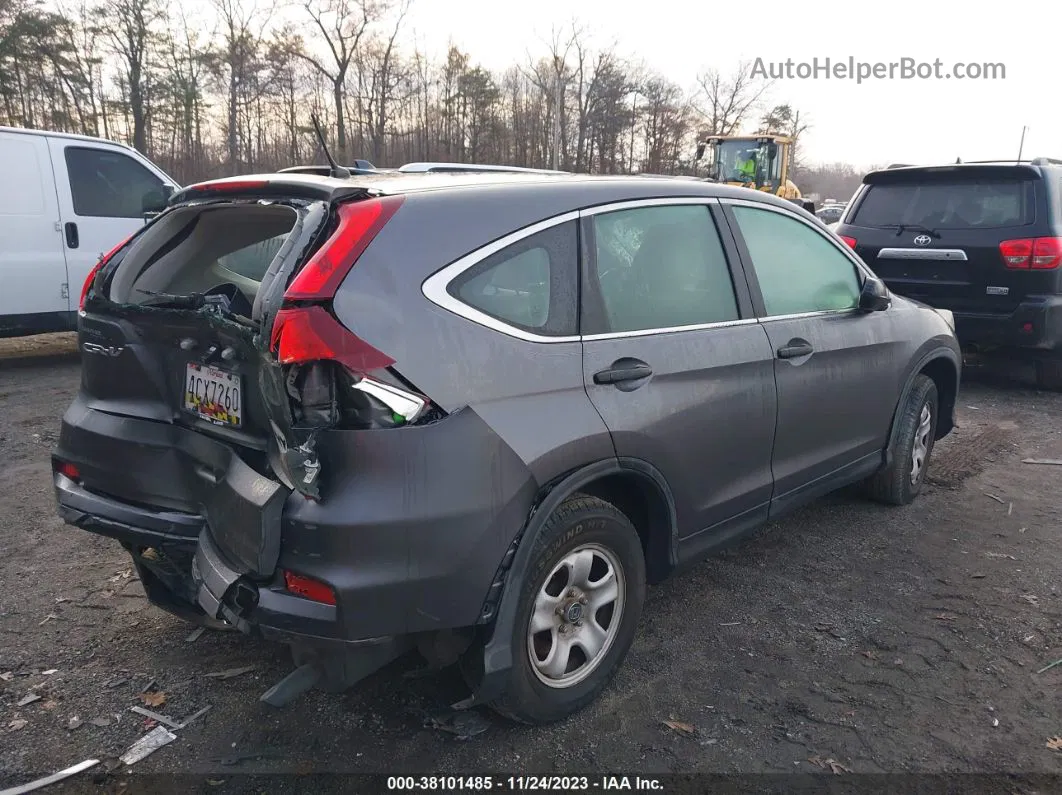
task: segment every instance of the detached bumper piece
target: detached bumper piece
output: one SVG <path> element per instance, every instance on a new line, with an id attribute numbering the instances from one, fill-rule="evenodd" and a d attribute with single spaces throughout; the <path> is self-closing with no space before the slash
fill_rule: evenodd
<path id="1" fill-rule="evenodd" d="M 281 610 L 290 619 L 293 607 L 319 613 L 318 620 L 334 621 L 336 607 L 314 602 L 284 593 L 273 587 L 260 587 L 247 577 L 240 574 L 228 563 L 213 541 L 209 531 L 203 530 L 191 569 L 199 605 L 209 616 L 224 620 L 244 632 L 287 642 L 291 648 L 296 667 L 294 671 L 264 693 L 260 700 L 278 709 L 316 686 L 329 692 L 341 692 L 413 648 L 415 643 L 411 636 L 376 638 L 341 644 L 303 634 L 290 633 L 261 623 L 265 615 L 278 616 Z"/>

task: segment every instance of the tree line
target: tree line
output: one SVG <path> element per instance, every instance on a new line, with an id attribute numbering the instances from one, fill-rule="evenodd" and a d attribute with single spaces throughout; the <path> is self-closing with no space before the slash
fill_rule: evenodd
<path id="1" fill-rule="evenodd" d="M 755 78 L 747 62 L 727 71 L 706 68 L 690 91 L 614 47 L 594 47 L 577 24 L 555 34 L 540 56 L 529 56 L 499 74 L 488 70 L 455 45 L 437 62 L 407 44 L 409 0 L 296 0 L 295 5 L 266 8 L 247 0 L 212 0 L 215 19 L 210 26 L 162 0 L 62 0 L 48 7 L 39 0 L 0 0 L 0 124 L 88 134 L 130 143 L 185 184 L 196 180 L 323 161 L 309 118 L 319 116 L 336 159 L 349 165 L 357 157 L 383 166 L 415 161 L 485 162 L 596 173 L 694 173 L 697 137 L 761 129 L 799 137 L 810 127 L 805 116 L 788 104 L 768 104 L 769 83 Z M 797 167 L 810 175 L 797 147 Z"/>

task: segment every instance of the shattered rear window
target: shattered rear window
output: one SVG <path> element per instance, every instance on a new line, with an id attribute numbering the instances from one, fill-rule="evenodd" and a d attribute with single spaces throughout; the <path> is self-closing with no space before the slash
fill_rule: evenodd
<path id="1" fill-rule="evenodd" d="M 265 275 L 297 221 L 296 211 L 291 207 L 280 205 L 226 203 L 180 208 L 162 218 L 139 238 L 124 257 L 111 282 L 109 296 L 116 303 L 140 304 L 159 293 L 182 295 L 206 292 L 227 285 L 233 285 L 252 303 Z"/>

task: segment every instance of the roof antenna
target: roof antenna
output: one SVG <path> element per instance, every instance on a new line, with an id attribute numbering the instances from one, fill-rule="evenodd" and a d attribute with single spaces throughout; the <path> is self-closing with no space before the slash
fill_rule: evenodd
<path id="1" fill-rule="evenodd" d="M 1023 153 L 1025 134 L 1026 134 L 1027 126 L 1023 126 L 1022 130 L 1021 139 L 1017 161 L 1019 164 L 1021 161 L 1022 153 Z"/>
<path id="2" fill-rule="evenodd" d="M 349 170 L 338 165 L 328 149 L 322 129 L 316 114 L 311 114 L 311 120 L 318 140 L 330 167 L 330 175 L 332 178 L 343 179 L 350 178 L 351 174 Z"/>

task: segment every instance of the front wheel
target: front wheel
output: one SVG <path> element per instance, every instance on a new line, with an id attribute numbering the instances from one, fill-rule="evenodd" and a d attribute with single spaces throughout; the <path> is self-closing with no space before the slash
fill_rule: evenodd
<path id="1" fill-rule="evenodd" d="M 932 379 L 924 375 L 917 375 L 899 417 L 895 446 L 890 466 L 870 478 L 866 483 L 867 492 L 872 499 L 892 505 L 908 505 L 918 496 L 924 483 L 935 441 L 938 409 L 938 394 L 936 386 Z"/>
<path id="2" fill-rule="evenodd" d="M 575 495 L 564 502 L 548 521 L 534 551 L 531 566 L 520 588 L 520 597 L 513 632 L 513 666 L 505 694 L 490 706 L 505 716 L 524 723 L 543 724 L 562 720 L 591 703 L 611 681 L 633 642 L 645 597 L 645 563 L 639 535 L 626 516 L 611 504 L 587 495 Z"/>

